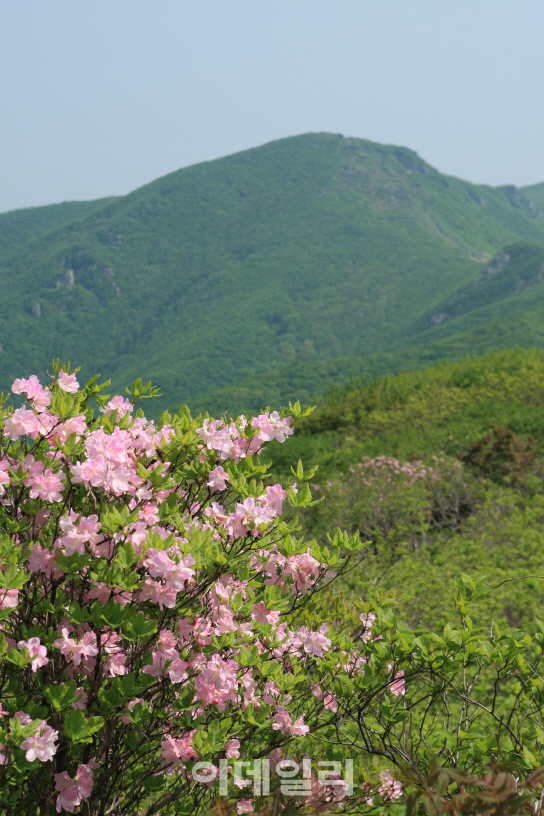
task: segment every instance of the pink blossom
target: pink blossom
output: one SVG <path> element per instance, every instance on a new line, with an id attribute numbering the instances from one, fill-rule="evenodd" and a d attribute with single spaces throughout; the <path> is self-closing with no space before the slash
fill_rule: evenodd
<path id="1" fill-rule="evenodd" d="M 226 758 L 231 759 L 231 758 L 238 759 L 240 755 L 239 749 L 240 747 L 240 742 L 236 739 L 232 739 L 226 744 L 225 749 L 225 754 Z"/>
<path id="2" fill-rule="evenodd" d="M 282 567 L 282 576 L 289 577 L 294 581 L 293 591 L 304 593 L 308 590 L 319 576 L 320 563 L 310 554 L 309 548 L 306 553 L 288 557 L 285 563 Z"/>
<path id="3" fill-rule="evenodd" d="M 77 687 L 76 690 L 77 700 L 72 704 L 72 708 L 77 709 L 86 709 L 88 700 L 88 695 L 82 687 Z"/>
<path id="4" fill-rule="evenodd" d="M 85 543 L 95 544 L 100 541 L 100 536 L 98 533 L 101 525 L 96 514 L 89 517 L 79 517 L 79 514 L 70 511 L 70 515 L 60 519 L 59 526 L 65 535 L 59 540 L 65 555 L 70 556 L 76 553 L 85 554 Z"/>
<path id="5" fill-rule="evenodd" d="M 169 584 L 171 588 L 177 591 L 183 590 L 185 585 L 185 581 L 192 579 L 195 571 L 190 566 L 196 563 L 190 554 L 176 563 L 171 559 L 165 551 L 159 551 L 154 548 L 148 548 L 144 564 L 153 578 L 161 577 Z"/>
<path id="6" fill-rule="evenodd" d="M 300 716 L 288 729 L 289 733 L 294 736 L 302 736 L 306 735 L 309 731 L 309 726 L 305 725 L 303 721 L 303 716 Z"/>
<path id="7" fill-rule="evenodd" d="M 270 413 L 267 412 L 254 418 L 251 423 L 253 428 L 257 428 L 260 441 L 267 442 L 275 439 L 282 444 L 285 441 L 287 436 L 292 435 L 294 430 L 290 428 L 291 417 L 281 419 L 277 410 Z"/>
<path id="8" fill-rule="evenodd" d="M 393 695 L 398 696 L 402 696 L 405 694 L 405 690 L 404 671 L 400 669 L 400 671 L 396 673 L 393 682 L 389 684 L 388 689 Z"/>
<path id="9" fill-rule="evenodd" d="M 204 513 L 207 518 L 212 522 L 219 524 L 223 524 L 227 517 L 224 511 L 224 507 L 216 502 L 212 502 L 210 506 L 205 508 Z"/>
<path id="10" fill-rule="evenodd" d="M 107 657 L 103 664 L 104 670 L 109 677 L 120 676 L 128 673 L 129 669 L 126 665 L 126 655 L 119 651 Z"/>
<path id="11" fill-rule="evenodd" d="M 212 470 L 209 475 L 209 480 L 206 484 L 212 488 L 212 489 L 221 491 L 226 489 L 226 483 L 230 478 L 229 474 L 226 472 L 222 466 L 218 466 Z"/>
<path id="12" fill-rule="evenodd" d="M 127 413 L 133 413 L 133 405 L 127 400 L 126 400 L 121 396 L 116 396 L 109 401 L 104 408 L 104 412 L 106 416 L 109 416 L 116 411 L 118 419 L 122 419 Z"/>
<path id="13" fill-rule="evenodd" d="M 54 431 L 49 439 L 53 443 L 57 437 L 63 446 L 71 434 L 75 434 L 77 440 L 83 436 L 87 428 L 85 415 L 78 415 L 78 416 L 70 418 L 63 423 L 61 423 L 54 428 Z"/>
<path id="14" fill-rule="evenodd" d="M 265 497 L 260 497 L 260 500 L 264 499 L 269 506 L 273 508 L 275 514 L 279 516 L 282 512 L 282 506 L 287 496 L 286 491 L 282 488 L 280 484 L 275 484 L 277 485 L 267 487 Z"/>
<path id="15" fill-rule="evenodd" d="M 140 508 L 139 513 L 139 517 L 141 521 L 145 523 L 146 526 L 151 526 L 159 523 L 159 514 L 157 505 L 148 502 L 144 506 Z"/>
<path id="16" fill-rule="evenodd" d="M 390 801 L 400 798 L 402 795 L 402 786 L 400 782 L 393 779 L 389 771 L 384 771 L 380 773 L 381 783 L 378 792 L 382 797 Z"/>
<path id="17" fill-rule="evenodd" d="M 192 759 L 196 759 L 197 755 L 192 746 L 192 740 L 196 730 L 189 731 L 180 739 L 176 739 L 167 734 L 165 735 L 164 739 L 161 743 L 162 752 L 161 759 L 163 767 L 168 766 L 177 765 L 179 761 L 186 762 Z"/>
<path id="18" fill-rule="evenodd" d="M 72 780 L 66 771 L 60 773 L 55 775 L 55 790 L 61 793 L 57 798 L 56 810 L 60 813 L 62 809 L 72 812 L 83 801 L 87 801 L 92 792 L 93 784 L 93 768 L 98 767 L 95 762 L 79 765 L 74 781 Z"/>
<path id="19" fill-rule="evenodd" d="M 276 720 L 272 724 L 273 730 L 278 730 L 284 734 L 288 733 L 292 723 L 291 717 L 289 713 L 285 707 L 280 705 L 281 706 L 277 706 L 275 715 L 274 719 Z"/>
<path id="20" fill-rule="evenodd" d="M 169 676 L 172 683 L 180 683 L 188 678 L 188 674 L 186 670 L 189 664 L 178 657 L 172 661 L 167 670 Z"/>
<path id="21" fill-rule="evenodd" d="M 0 462 L 0 497 L 5 494 L 5 486 L 10 483 L 10 479 L 9 475 L 10 463 L 5 460 Z"/>
<path id="22" fill-rule="evenodd" d="M 261 601 L 253 607 L 251 615 L 252 619 L 260 623 L 275 625 L 277 624 L 281 613 L 278 611 L 269 610 L 265 605 L 263 601 Z"/>
<path id="23" fill-rule="evenodd" d="M 95 657 L 98 653 L 98 648 L 96 645 L 96 638 L 93 632 L 86 632 L 78 644 L 75 639 L 70 637 L 67 628 L 62 628 L 61 633 L 62 637 L 54 641 L 54 646 L 60 650 L 62 654 L 76 666 L 80 665 L 82 659 Z"/>
<path id="24" fill-rule="evenodd" d="M 376 620 L 376 615 L 369 613 L 362 613 L 359 618 L 364 628 L 364 632 L 362 636 L 363 641 L 368 641 L 371 636 L 372 623 Z"/>
<path id="25" fill-rule="evenodd" d="M 237 803 L 236 807 L 238 814 L 248 814 L 253 812 L 254 810 L 252 799 L 240 799 Z"/>
<path id="26" fill-rule="evenodd" d="M 11 608 L 15 608 L 18 604 L 18 597 L 19 589 L 4 589 L 0 588 L 0 610 Z"/>
<path id="27" fill-rule="evenodd" d="M 58 750 L 54 743 L 58 740 L 58 732 L 50 727 L 44 720 L 40 720 L 38 728 L 34 734 L 23 741 L 21 745 L 21 749 L 26 751 L 26 759 L 32 763 L 36 758 L 43 762 L 50 761 Z"/>
<path id="28" fill-rule="evenodd" d="M 161 676 L 163 672 L 164 666 L 166 664 L 167 658 L 162 652 L 158 651 L 154 651 L 152 655 L 152 661 L 153 661 L 151 665 L 145 665 L 142 670 L 143 673 L 153 676 Z"/>
<path id="29" fill-rule="evenodd" d="M 60 388 L 64 391 L 70 393 L 76 393 L 79 388 L 79 384 L 76 378 L 74 373 L 70 374 L 67 373 L 63 370 L 61 370 L 58 375 L 57 382 Z"/>
<path id="30" fill-rule="evenodd" d="M 100 487 L 104 485 L 107 471 L 107 464 L 104 456 L 101 454 L 93 458 L 92 457 L 83 462 L 78 462 L 70 467 L 72 475 L 72 482 L 76 484 L 83 482 L 87 489 L 91 486 L 96 487 Z"/>
<path id="31" fill-rule="evenodd" d="M 158 582 L 148 578 L 145 581 L 144 586 L 140 592 L 138 597 L 140 602 L 148 600 L 155 604 L 158 604 L 160 609 L 167 608 L 175 608 L 177 592 L 170 584 L 163 585 Z"/>
<path id="32" fill-rule="evenodd" d="M 20 379 L 16 379 L 12 386 L 13 393 L 18 394 L 24 393 L 29 401 L 31 401 L 35 410 L 40 413 L 46 410 L 49 406 L 51 402 L 51 392 L 43 387 L 35 375 L 31 375 L 28 380 Z"/>
<path id="33" fill-rule="evenodd" d="M 304 651 L 308 654 L 320 657 L 328 650 L 331 644 L 331 640 L 326 637 L 327 626 L 323 625 L 318 632 L 310 631 L 304 626 L 299 630 L 297 634 L 301 641 Z"/>
<path id="34" fill-rule="evenodd" d="M 14 411 L 12 415 L 7 417 L 4 426 L 4 434 L 12 440 L 16 440 L 19 436 L 26 435 L 30 435 L 33 440 L 37 438 L 39 431 L 39 423 L 38 418 L 33 411 L 23 408 L 19 408 Z"/>
<path id="35" fill-rule="evenodd" d="M 56 809 L 59 814 L 63 808 L 69 812 L 73 812 L 80 803 L 81 799 L 77 786 L 74 780 L 68 775 L 67 771 L 63 771 L 55 775 L 55 790 L 60 792 L 57 798 Z"/>
<path id="36" fill-rule="evenodd" d="M 43 572 L 49 579 L 53 573 L 55 577 L 62 574 L 62 570 L 56 565 L 55 559 L 56 551 L 60 546 L 60 542 L 56 541 L 52 550 L 42 548 L 40 544 L 35 544 L 29 559 L 29 567 L 34 572 Z"/>
<path id="37" fill-rule="evenodd" d="M 33 637 L 26 641 L 22 640 L 17 643 L 19 650 L 28 649 L 30 659 L 32 660 L 31 665 L 32 671 L 35 673 L 39 667 L 46 665 L 49 661 L 47 654 L 47 648 L 43 645 L 42 645 L 38 637 Z"/>
<path id="38" fill-rule="evenodd" d="M 25 483 L 31 488 L 29 494 L 31 498 L 39 498 L 45 501 L 54 502 L 58 502 L 62 501 L 63 480 L 53 472 L 52 468 L 44 469 L 44 462 L 35 462 L 29 470 Z"/>

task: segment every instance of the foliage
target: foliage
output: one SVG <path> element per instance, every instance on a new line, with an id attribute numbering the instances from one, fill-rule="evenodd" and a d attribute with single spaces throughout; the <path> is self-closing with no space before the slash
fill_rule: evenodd
<path id="1" fill-rule="evenodd" d="M 509 427 L 490 424 L 491 431 L 475 442 L 469 449 L 462 459 L 466 464 L 487 477 L 499 481 L 511 481 L 521 476 L 534 461 L 533 451 L 535 444 L 535 440 L 531 436 L 527 442 L 517 435 Z"/>
<path id="2" fill-rule="evenodd" d="M 544 359 L 540 351 L 498 353 L 460 363 L 445 363 L 422 372 L 412 372 L 331 391 L 327 402 L 299 424 L 288 448 L 270 445 L 274 476 L 281 479 L 298 456 L 312 466 L 320 466 L 313 481 L 322 502 L 300 514 L 305 534 L 326 540 L 327 532 L 340 524 L 353 534 L 358 528 L 372 545 L 363 566 L 342 579 L 346 590 L 365 599 L 391 593 L 399 599 L 400 614 L 414 625 L 443 628 L 450 619 L 450 602 L 456 578 L 462 573 L 485 578 L 484 590 L 478 600 L 478 613 L 485 620 L 533 630 L 544 601 L 543 479 L 544 427 Z M 357 465 L 366 457 L 375 460 L 380 456 L 397 460 L 402 465 L 423 461 L 425 468 L 438 469 L 441 478 L 409 482 L 396 475 L 379 502 L 380 480 L 364 485 Z"/>
<path id="3" fill-rule="evenodd" d="M 408 805 L 439 762 L 455 780 L 454 769 L 480 779 L 490 762 L 515 763 L 528 771 L 541 765 L 544 747 L 542 666 L 544 623 L 532 635 L 479 618 L 477 605 L 485 585 L 464 575 L 456 582 L 454 617 L 442 628 L 411 628 L 397 617 L 395 597 L 360 599 L 333 591 L 334 572 L 342 582 L 361 558 L 358 536 L 339 532 L 325 542 L 300 538 L 293 510 L 313 505 L 308 483 L 315 475 L 298 464 L 287 487 L 262 483 L 267 471 L 258 454 L 273 438 L 282 443 L 291 433 L 291 418 L 304 415 L 297 403 L 288 411 L 228 422 L 192 418 L 186 407 L 178 416 L 163 416 L 159 430 L 133 407 L 157 391 L 137 380 L 126 398 L 108 398 L 94 377 L 80 390 L 75 373 L 56 362 L 49 388 L 35 378 L 14 381 L 13 392 L 27 398 L 23 407 L 2 409 L 0 582 L 2 717 L 0 729 L 0 801 L 5 814 L 45 816 L 55 809 L 85 816 L 225 812 L 323 812 L 397 811 L 406 795 Z M 433 469 L 386 459 L 363 462 L 357 478 L 377 484 L 393 507 L 400 489 L 439 482 L 440 459 Z M 269 791 L 261 786 L 250 797 L 242 757 L 273 762 Z M 290 799 L 280 772 L 284 762 L 307 769 L 308 798 Z M 321 778 L 311 766 L 311 757 L 340 766 L 354 760 L 354 787 L 337 772 Z M 453 802 L 464 795 L 462 788 L 447 788 Z M 90 400 L 101 408 L 95 417 Z"/>

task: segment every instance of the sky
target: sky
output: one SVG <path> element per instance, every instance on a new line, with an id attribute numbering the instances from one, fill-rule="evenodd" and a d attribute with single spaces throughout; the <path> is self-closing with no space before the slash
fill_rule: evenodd
<path id="1" fill-rule="evenodd" d="M 540 0 L 277 0 L 29 0 L 0 0 L 0 212 L 18 208 L 123 194 L 172 171 L 292 135 L 324 131 L 410 147 L 440 171 L 478 183 L 526 185 L 544 181 L 544 2 Z"/>

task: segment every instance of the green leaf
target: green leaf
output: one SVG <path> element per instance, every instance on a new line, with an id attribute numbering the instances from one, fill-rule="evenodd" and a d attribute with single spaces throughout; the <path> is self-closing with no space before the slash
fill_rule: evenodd
<path id="1" fill-rule="evenodd" d="M 144 640 L 148 638 L 157 631 L 158 626 L 156 620 L 147 620 L 142 613 L 136 613 L 124 621 L 123 626 L 123 635 L 129 640 Z"/>
<path id="2" fill-rule="evenodd" d="M 100 716 L 95 716 L 86 718 L 83 710 L 75 710 L 67 713 L 63 726 L 63 733 L 73 742 L 83 742 L 88 743 L 92 741 L 92 735 L 96 733 L 104 724 L 104 718 Z"/>
<path id="3" fill-rule="evenodd" d="M 76 681 L 72 680 L 58 686 L 48 685 L 43 690 L 44 696 L 50 705 L 58 712 L 70 707 L 77 699 L 79 695 L 76 691 L 77 685 Z"/>

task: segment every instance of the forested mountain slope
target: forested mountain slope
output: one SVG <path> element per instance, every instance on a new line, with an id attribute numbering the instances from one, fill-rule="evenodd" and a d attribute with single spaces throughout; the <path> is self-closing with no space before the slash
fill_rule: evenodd
<path id="1" fill-rule="evenodd" d="M 532 346 L 544 347 L 544 245 L 521 240 L 499 251 L 492 261 L 474 275 L 470 281 L 422 313 L 399 342 L 391 343 L 387 351 L 356 357 L 344 357 L 321 361 L 298 361 L 220 389 L 213 389 L 191 401 L 192 408 L 218 414 L 226 410 L 233 412 L 257 412 L 265 405 L 281 405 L 297 399 L 308 402 L 321 400 L 330 384 L 342 384 L 352 377 L 374 378 L 379 375 L 428 366 L 440 359 L 459 359 L 469 354 L 481 354 L 493 350 Z"/>
<path id="2" fill-rule="evenodd" d="M 286 365 L 371 355 L 402 355 L 422 338 L 425 345 L 435 343 L 445 357 L 455 345 L 452 329 L 462 313 L 436 326 L 427 322 L 475 281 L 500 250 L 521 240 L 544 243 L 544 217 L 537 206 L 514 187 L 495 188 L 474 185 L 440 174 L 410 150 L 327 134 L 311 134 L 277 141 L 230 157 L 180 170 L 126 196 L 91 209 L 39 236 L 34 228 L 31 238 L 0 264 L 0 279 L 4 295 L 0 304 L 0 382 L 5 389 L 14 376 L 45 372 L 54 355 L 82 365 L 85 373 L 100 372 L 121 387 L 139 375 L 156 381 L 164 390 L 163 406 L 195 401 L 198 395 Z M 527 329 L 517 330 L 535 303 L 538 281 L 524 305 L 515 308 L 512 338 L 527 344 L 535 343 L 531 317 Z M 486 332 L 504 298 L 499 292 L 486 307 L 492 310 L 477 329 Z M 507 295 L 523 299 L 528 289 Z M 473 331 L 470 321 L 460 329 Z M 496 343 L 502 332 L 493 330 Z"/>
<path id="3" fill-rule="evenodd" d="M 18 250 L 27 242 L 42 236 L 47 232 L 86 214 L 94 209 L 101 207 L 114 200 L 112 197 L 91 201 L 81 201 L 65 202 L 58 204 L 14 210 L 0 214 L 0 258 L 4 259 Z"/>

